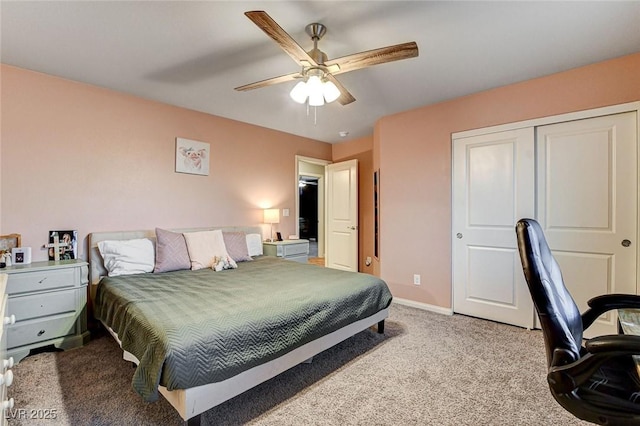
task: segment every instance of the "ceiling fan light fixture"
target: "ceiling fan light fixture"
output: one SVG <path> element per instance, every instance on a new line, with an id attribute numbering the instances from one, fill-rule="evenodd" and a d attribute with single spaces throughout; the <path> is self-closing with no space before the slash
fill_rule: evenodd
<path id="1" fill-rule="evenodd" d="M 290 92 L 290 97 L 296 102 L 302 104 L 306 102 L 308 95 L 308 89 L 307 85 L 305 81 L 299 81 Z"/>
<path id="2" fill-rule="evenodd" d="M 297 103 L 303 104 L 308 101 L 309 106 L 322 106 L 326 103 L 330 103 L 338 99 L 341 93 L 335 84 L 321 75 L 308 73 L 305 81 L 298 82 L 293 88 L 290 93 L 290 97 Z"/>
<path id="3" fill-rule="evenodd" d="M 321 90 L 320 91 L 314 92 L 310 93 L 308 102 L 310 106 L 315 106 L 313 107 L 322 106 L 325 104 L 325 100 Z"/>
<path id="4" fill-rule="evenodd" d="M 323 83 L 320 76 L 316 75 L 309 75 L 307 82 L 307 88 L 309 99 L 308 101 L 310 106 L 321 106 L 325 103 L 323 87 Z"/>
<path id="5" fill-rule="evenodd" d="M 341 94 L 340 91 L 334 83 L 330 81 L 325 81 L 323 85 L 323 94 L 326 101 L 328 103 L 334 102 L 335 100 L 339 98 L 340 94 Z"/>

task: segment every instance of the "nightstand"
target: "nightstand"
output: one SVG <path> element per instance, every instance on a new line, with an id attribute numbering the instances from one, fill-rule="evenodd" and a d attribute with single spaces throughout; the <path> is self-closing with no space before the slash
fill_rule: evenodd
<path id="1" fill-rule="evenodd" d="M 12 319 L 6 315 L 7 296 L 6 295 L 7 275 L 0 272 L 0 298 L 1 302 L 0 309 L 0 403 L 2 416 L 0 420 L 0 425 L 7 425 L 8 411 L 14 407 L 14 399 L 7 396 L 7 388 L 14 382 L 13 373 L 11 369 L 14 364 L 14 360 L 8 357 L 6 351 L 6 333 L 7 325 L 11 323 Z"/>
<path id="2" fill-rule="evenodd" d="M 263 242 L 263 251 L 265 255 L 272 256 L 282 257 L 283 259 L 296 261 L 302 263 L 308 263 L 309 241 L 301 239 L 299 240 L 290 240 L 267 242 Z"/>
<path id="3" fill-rule="evenodd" d="M 8 277 L 7 285 L 8 303 L 6 316 L 15 317 L 15 323 L 6 327 L 7 355 L 13 357 L 16 363 L 28 355 L 31 349 L 52 345 L 62 349 L 69 349 L 81 346 L 88 342 L 90 336 L 87 330 L 87 314 L 86 310 L 88 275 L 88 263 L 79 260 L 35 262 L 27 265 L 15 265 L 2 270 Z"/>

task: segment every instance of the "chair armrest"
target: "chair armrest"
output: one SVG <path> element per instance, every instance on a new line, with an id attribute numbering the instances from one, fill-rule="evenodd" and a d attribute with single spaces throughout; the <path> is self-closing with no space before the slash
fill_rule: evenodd
<path id="1" fill-rule="evenodd" d="M 601 353 L 608 354 L 608 356 L 631 355 L 640 355 L 640 336 L 632 335 L 606 335 L 593 338 L 585 342 L 585 348 L 588 353 L 596 354 Z"/>
<path id="2" fill-rule="evenodd" d="M 582 314 L 583 329 L 588 328 L 599 316 L 608 311 L 616 309 L 640 309 L 640 296 L 631 294 L 607 294 L 592 298 L 587 302 L 590 308 Z"/>
<path id="3" fill-rule="evenodd" d="M 594 338 L 586 342 L 585 347 L 588 353 L 576 361 L 563 365 L 553 366 L 549 368 L 547 379 L 551 387 L 558 393 L 568 393 L 586 382 L 597 370 L 603 363 L 613 357 L 623 356 L 640 355 L 640 336 L 628 335 L 608 335 Z M 554 359 L 563 360 L 563 353 L 554 354 Z"/>

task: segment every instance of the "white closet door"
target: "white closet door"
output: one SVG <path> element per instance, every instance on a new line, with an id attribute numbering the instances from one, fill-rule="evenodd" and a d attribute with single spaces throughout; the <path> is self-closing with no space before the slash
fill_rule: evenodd
<path id="1" fill-rule="evenodd" d="M 453 306 L 455 312 L 531 328 L 534 320 L 533 304 L 522 273 L 515 232 L 515 224 L 521 217 L 533 217 L 535 197 L 534 128 L 521 129 L 453 140 Z"/>
<path id="2" fill-rule="evenodd" d="M 550 247 L 562 270 L 565 283 L 581 311 L 587 310 L 587 300 L 597 295 L 611 293 L 636 293 L 637 227 L 637 190 L 636 113 L 626 113 L 537 127 L 537 181 L 538 195 L 537 218 L 543 228 Z M 599 318 L 589 330 L 588 336 L 616 333 L 616 313 L 612 312 Z"/>

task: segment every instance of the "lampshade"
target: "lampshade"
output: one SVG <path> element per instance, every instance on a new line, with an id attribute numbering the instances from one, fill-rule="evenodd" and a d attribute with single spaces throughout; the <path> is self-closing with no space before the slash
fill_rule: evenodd
<path id="1" fill-rule="evenodd" d="M 325 99 L 327 103 L 330 103 L 334 101 L 339 97 L 341 93 L 337 87 L 334 83 L 330 81 L 326 81 L 323 85 L 323 94 Z"/>
<path id="2" fill-rule="evenodd" d="M 264 212 L 264 223 L 272 224 L 277 223 L 279 223 L 279 209 L 265 209 Z"/>
<path id="3" fill-rule="evenodd" d="M 290 93 L 291 98 L 296 102 L 301 104 L 305 103 L 308 96 L 307 84 L 303 81 L 299 81 L 293 88 Z"/>

